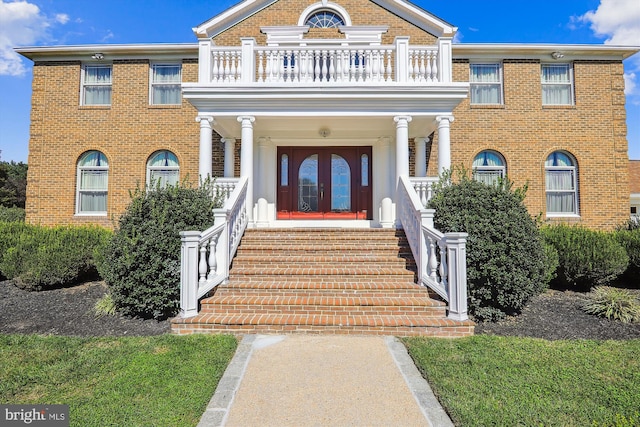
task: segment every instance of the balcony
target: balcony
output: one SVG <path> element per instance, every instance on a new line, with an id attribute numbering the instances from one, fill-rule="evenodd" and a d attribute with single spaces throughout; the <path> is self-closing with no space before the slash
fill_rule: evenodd
<path id="1" fill-rule="evenodd" d="M 398 37 L 392 45 L 374 45 L 358 43 L 351 43 L 347 40 L 303 40 L 296 45 L 290 44 L 283 46 L 258 46 L 253 38 L 244 38 L 240 47 L 215 47 L 208 41 L 200 43 L 200 63 L 199 84 L 211 86 L 236 86 L 240 85 L 310 87 L 345 86 L 381 86 L 390 84 L 424 86 L 451 82 L 451 40 L 439 41 L 437 45 L 427 46 L 409 45 L 407 37 Z"/>

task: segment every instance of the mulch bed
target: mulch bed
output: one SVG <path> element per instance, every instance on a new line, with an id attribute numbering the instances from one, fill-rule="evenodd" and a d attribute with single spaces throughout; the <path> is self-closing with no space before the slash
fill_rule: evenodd
<path id="1" fill-rule="evenodd" d="M 77 336 L 81 337 L 100 336 L 140 336 L 157 335 L 169 332 L 169 322 L 113 316 L 96 317 L 93 310 L 94 305 L 105 293 L 107 289 L 103 282 L 90 282 L 72 287 L 39 292 L 28 292 L 15 287 L 11 281 L 0 282 L 0 333 L 6 334 L 10 333 Z M 533 298 L 520 315 L 495 323 L 477 324 L 476 334 L 486 334 L 542 338 L 550 340 L 569 339 L 596 339 L 607 340 L 640 339 L 640 324 L 625 324 L 589 315 L 580 310 L 580 306 L 585 297 L 582 293 L 550 290 Z M 640 290 L 631 290 L 637 293 L 640 297 Z"/>

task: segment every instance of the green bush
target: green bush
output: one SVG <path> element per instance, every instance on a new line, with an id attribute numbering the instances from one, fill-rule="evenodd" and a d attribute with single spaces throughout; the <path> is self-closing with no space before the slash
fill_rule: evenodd
<path id="1" fill-rule="evenodd" d="M 15 247 L 22 234 L 34 232 L 35 226 L 29 225 L 22 222 L 0 222 L 0 280 L 5 280 L 7 277 L 3 270 L 2 261 L 7 251 L 11 248 Z"/>
<path id="2" fill-rule="evenodd" d="M 163 319 L 176 315 L 179 307 L 180 263 L 181 243 L 179 232 L 189 230 L 204 230 L 213 225 L 213 208 L 222 205 L 218 199 L 212 201 L 210 184 L 206 183 L 198 188 L 193 188 L 186 183 L 178 185 L 148 190 L 137 188 L 132 194 L 132 201 L 120 219 L 118 228 L 105 250 L 103 262 L 99 265 L 100 272 L 110 289 L 110 293 L 119 312 L 127 315 L 148 318 Z"/>
<path id="3" fill-rule="evenodd" d="M 559 256 L 559 263 L 557 279 L 552 283 L 561 288 L 589 289 L 594 286 L 606 285 L 614 280 L 627 269 L 629 258 L 625 250 L 611 233 L 592 230 L 579 226 L 559 225 L 543 227 L 542 231 L 546 241 L 555 247 Z"/>
<path id="4" fill-rule="evenodd" d="M 465 232 L 469 234 L 467 242 L 467 273 L 469 293 L 469 311 L 478 320 L 498 320 L 506 315 L 519 312 L 531 297 L 541 292 L 547 285 L 546 280 L 553 272 L 553 251 L 549 251 L 547 256 L 536 224 L 523 204 L 524 189 L 512 190 L 510 183 L 505 180 L 493 187 L 470 179 L 465 174 L 461 174 L 460 181 L 453 185 L 449 176 L 444 177 L 428 206 L 436 210 L 434 221 L 436 228 L 443 232 Z"/>
<path id="5" fill-rule="evenodd" d="M 582 306 L 583 311 L 592 314 L 612 320 L 617 320 L 623 323 L 628 323 L 640 321 L 640 302 L 637 297 L 627 290 L 605 286 L 599 286 L 587 295 L 587 300 Z"/>
<path id="6" fill-rule="evenodd" d="M 12 235 L 15 240 L 6 251 L 0 264 L 0 269 L 7 278 L 14 279 L 17 286 L 29 290 L 43 290 L 68 285 L 95 276 L 97 272 L 94 257 L 94 251 L 100 251 L 107 242 L 111 232 L 103 228 L 92 226 L 74 227 L 66 226 L 53 228 L 25 226 L 21 231 L 16 228 Z"/>
<path id="7" fill-rule="evenodd" d="M 25 212 L 24 208 L 16 207 L 10 207 L 0 206 L 0 222 L 24 222 L 25 218 Z"/>
<path id="8" fill-rule="evenodd" d="M 626 272 L 625 273 L 626 283 L 632 286 L 640 287 L 640 228 L 632 228 L 625 230 L 618 230 L 615 234 L 616 239 L 626 251 L 629 258 L 629 264 Z"/>

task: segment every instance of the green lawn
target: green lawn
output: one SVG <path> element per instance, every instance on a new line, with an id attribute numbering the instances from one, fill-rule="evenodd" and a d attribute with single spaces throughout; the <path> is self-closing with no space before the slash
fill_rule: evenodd
<path id="1" fill-rule="evenodd" d="M 403 340 L 419 369 L 428 380 L 438 398 L 457 426 L 569 426 L 614 425 L 621 427 L 640 426 L 640 340 L 622 341 L 593 341 L 589 340 L 549 341 L 537 339 L 488 336 L 479 336 L 456 340 L 413 338 Z"/>
<path id="2" fill-rule="evenodd" d="M 0 335 L 0 404 L 70 404 L 71 426 L 196 426 L 237 346 L 237 340 L 231 336 L 179 336 L 167 335 L 151 337 L 101 338 L 86 339 L 54 336 L 44 337 L 33 335 Z"/>

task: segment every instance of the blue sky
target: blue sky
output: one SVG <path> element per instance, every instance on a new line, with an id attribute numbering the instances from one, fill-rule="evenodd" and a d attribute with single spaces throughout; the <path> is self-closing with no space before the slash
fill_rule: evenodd
<path id="1" fill-rule="evenodd" d="M 0 0 L 0 156 L 2 160 L 27 161 L 32 70 L 30 61 L 15 56 L 11 48 L 19 46 L 70 45 L 85 44 L 170 43 L 195 42 L 191 28 L 235 4 L 236 0 L 111 0 L 92 2 L 81 0 L 26 0 L 16 1 Z M 618 44 L 640 46 L 640 0 L 491 0 L 485 3 L 474 0 L 439 1 L 433 0 L 413 0 L 416 4 L 459 28 L 458 41 L 462 43 L 505 43 Z M 625 62 L 627 89 L 627 113 L 629 156 L 633 159 L 640 159 L 640 53 Z"/>

